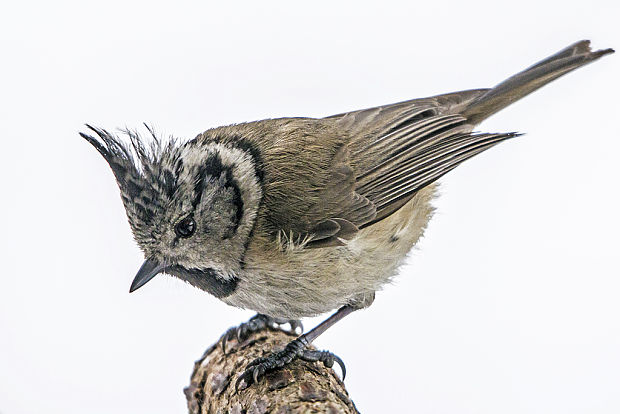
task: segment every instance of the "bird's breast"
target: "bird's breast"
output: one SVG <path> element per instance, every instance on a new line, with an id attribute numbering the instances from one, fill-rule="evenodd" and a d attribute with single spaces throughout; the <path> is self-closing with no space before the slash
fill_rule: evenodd
<path id="1" fill-rule="evenodd" d="M 239 275 L 238 285 L 232 294 L 222 299 L 228 304 L 276 317 L 294 319 L 319 315 L 357 301 L 377 291 L 395 275 L 398 267 L 411 249 L 420 239 L 433 212 L 431 202 L 435 194 L 435 186 L 431 185 L 421 190 L 407 203 L 392 215 L 362 230 L 343 246 L 307 249 L 303 248 L 282 249 L 275 247 L 277 243 L 268 243 L 259 239 L 261 234 L 254 235 L 257 239 L 250 243 L 245 258 L 245 268 Z"/>

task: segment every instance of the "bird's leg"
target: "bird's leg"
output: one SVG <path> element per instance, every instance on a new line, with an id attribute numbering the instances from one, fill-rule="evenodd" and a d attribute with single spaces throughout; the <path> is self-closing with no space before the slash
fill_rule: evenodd
<path id="1" fill-rule="evenodd" d="M 278 329 L 292 334 L 303 333 L 303 326 L 300 320 L 287 320 L 278 318 L 274 318 L 263 314 L 257 314 L 251 318 L 248 322 L 245 322 L 236 327 L 232 327 L 222 336 L 221 341 L 222 351 L 226 354 L 226 345 L 229 340 L 235 339 L 240 342 L 248 338 L 251 333 L 266 329 Z M 290 329 L 283 328 L 287 323 L 290 327 Z"/>
<path id="2" fill-rule="evenodd" d="M 343 380 L 346 374 L 346 370 L 343 361 L 337 356 L 328 351 L 307 350 L 307 346 L 330 327 L 343 318 L 359 308 L 350 305 L 346 305 L 341 308 L 334 314 L 307 333 L 300 336 L 286 345 L 282 351 L 272 353 L 266 357 L 257 358 L 248 365 L 245 370 L 239 377 L 236 384 L 237 388 L 242 381 L 248 386 L 252 383 L 257 381 L 267 372 L 282 368 L 290 363 L 297 358 L 307 361 L 319 361 L 324 363 L 328 367 L 332 367 L 334 362 L 338 363 L 341 368 Z"/>

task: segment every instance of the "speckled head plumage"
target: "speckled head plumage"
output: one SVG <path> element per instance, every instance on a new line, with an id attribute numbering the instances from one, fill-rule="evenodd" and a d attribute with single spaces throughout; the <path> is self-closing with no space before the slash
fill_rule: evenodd
<path id="1" fill-rule="evenodd" d="M 176 176 L 170 171 L 162 168 L 164 158 L 170 159 L 174 148 L 172 142 L 163 149 L 159 139 L 154 138 L 148 149 L 137 133 L 127 130 L 122 131 L 128 142 L 105 130 L 87 125 L 90 130 L 96 134 L 97 138 L 83 133 L 79 134 L 93 145 L 105 159 L 111 168 L 118 184 L 121 196 L 134 237 L 142 249 L 146 252 L 150 250 L 153 243 L 152 236 L 153 224 L 165 211 L 168 199 L 172 197 L 177 190 L 177 183 Z M 181 162 L 178 167 L 183 167 Z"/>
<path id="2" fill-rule="evenodd" d="M 133 291 L 162 271 L 181 278 L 220 297 L 232 289 L 245 244 L 250 232 L 261 195 L 251 155 L 238 148 L 231 148 L 222 144 L 191 141 L 181 145 L 173 139 L 163 144 L 149 127 L 148 143 L 134 131 L 124 131 L 120 137 L 105 130 L 88 126 L 96 135 L 80 134 L 97 149 L 109 164 L 116 178 L 134 237 L 147 259 L 133 285 Z"/>

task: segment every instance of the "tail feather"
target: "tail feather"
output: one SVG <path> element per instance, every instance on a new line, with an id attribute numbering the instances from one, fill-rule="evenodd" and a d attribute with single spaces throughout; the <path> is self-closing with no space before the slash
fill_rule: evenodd
<path id="1" fill-rule="evenodd" d="M 598 59 L 607 54 L 614 53 L 614 49 L 607 49 L 596 51 L 591 50 L 589 40 L 583 40 L 572 45 L 509 78 L 467 104 L 461 113 L 473 124 L 477 124 L 502 109 L 552 81 L 571 71 Z"/>

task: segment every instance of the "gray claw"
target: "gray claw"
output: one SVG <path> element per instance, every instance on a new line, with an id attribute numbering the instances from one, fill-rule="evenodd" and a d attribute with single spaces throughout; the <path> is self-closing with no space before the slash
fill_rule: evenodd
<path id="1" fill-rule="evenodd" d="M 252 376 L 254 383 L 257 383 L 259 378 L 264 374 L 265 370 L 261 365 L 259 365 L 253 368 L 253 374 Z"/>
<path id="2" fill-rule="evenodd" d="M 302 322 L 299 320 L 290 320 L 289 323 L 291 327 L 291 332 L 296 334 L 300 335 L 302 334 L 304 330 Z M 298 331 L 299 328 L 299 333 Z"/>
<path id="3" fill-rule="evenodd" d="M 341 358 L 336 355 L 332 354 L 332 356 L 336 363 L 340 366 L 342 374 L 342 379 L 344 382 L 344 380 L 346 376 L 346 368 L 344 363 Z"/>
<path id="4" fill-rule="evenodd" d="M 342 380 L 344 380 L 346 376 L 346 368 L 344 363 L 341 358 L 334 354 L 328 351 L 305 350 L 300 356 L 300 358 L 306 361 L 311 362 L 322 362 L 327 368 L 332 368 L 335 362 L 340 366 L 342 374 Z"/>

